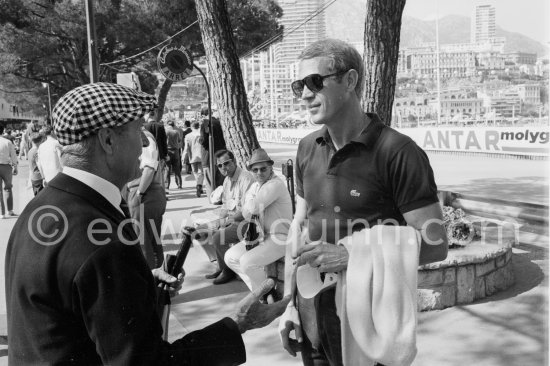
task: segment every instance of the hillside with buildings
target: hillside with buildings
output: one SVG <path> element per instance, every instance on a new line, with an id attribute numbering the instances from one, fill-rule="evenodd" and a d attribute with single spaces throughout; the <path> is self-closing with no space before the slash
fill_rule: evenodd
<path id="1" fill-rule="evenodd" d="M 424 21 L 409 17 L 403 18 L 394 105 L 393 124 L 403 127 L 442 123 L 462 125 L 493 122 L 493 124 L 540 123 L 548 113 L 548 84 L 549 64 L 543 45 L 520 34 L 507 32 L 496 25 L 496 6 L 481 3 L 473 9 L 472 18 L 452 15 L 443 17 L 439 22 L 440 46 L 435 45 L 435 21 Z M 241 59 L 241 68 L 251 113 L 257 126 L 297 127 L 307 123 L 307 113 L 290 88 L 291 82 L 297 79 L 297 57 L 305 46 L 320 39 L 331 37 L 346 40 L 362 51 L 364 28 L 365 0 L 334 1 L 320 0 L 279 0 L 284 13 L 280 21 L 286 31 L 280 41 Z M 204 100 L 204 95 L 196 95 L 201 91 L 200 78 L 173 86 L 172 98 L 166 103 L 170 110 L 189 113 Z"/>
<path id="2" fill-rule="evenodd" d="M 435 42 L 436 36 L 436 26 L 435 21 L 425 21 L 410 17 L 404 17 L 401 30 L 400 48 L 404 48 L 417 47 L 423 44 Z M 441 18 L 439 22 L 439 30 L 440 44 L 449 44 L 466 43 L 470 41 L 471 37 L 471 21 L 469 17 L 457 15 L 450 15 Z M 549 49 L 540 43 L 522 34 L 507 31 L 496 25 L 495 32 L 495 37 L 503 37 L 507 40 L 504 45 L 503 52 L 517 52 L 536 53 L 539 57 L 549 54 Z"/>
<path id="3" fill-rule="evenodd" d="M 338 2 L 329 7 L 326 12 L 326 31 L 328 37 L 341 39 L 356 44 L 362 44 L 364 31 L 365 7 L 365 0 L 351 0 L 343 2 Z M 417 47 L 427 43 L 434 43 L 436 39 L 436 27 L 435 20 L 429 21 L 422 20 L 411 17 L 404 16 L 402 21 L 400 47 L 404 48 Z M 468 43 L 471 38 L 471 19 L 465 16 L 457 15 L 443 16 L 439 21 L 439 30 L 440 44 L 447 44 Z M 503 52 L 518 52 L 536 53 L 539 57 L 550 54 L 550 49 L 542 44 L 522 34 L 508 31 L 497 25 L 495 25 L 495 37 L 506 37 Z"/>

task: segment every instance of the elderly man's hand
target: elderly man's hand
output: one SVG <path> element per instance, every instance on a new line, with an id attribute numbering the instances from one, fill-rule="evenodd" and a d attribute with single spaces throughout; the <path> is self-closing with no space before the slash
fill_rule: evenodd
<path id="1" fill-rule="evenodd" d="M 177 278 L 171 275 L 166 272 L 161 268 L 157 268 L 152 270 L 153 277 L 159 282 L 159 287 L 161 287 L 165 282 L 168 286 L 168 288 L 171 298 L 178 294 L 179 290 L 181 290 L 184 279 L 185 273 L 182 268 L 182 273 L 179 274 Z"/>
<path id="2" fill-rule="evenodd" d="M 250 329 L 261 328 L 269 324 L 284 312 L 290 300 L 290 295 L 279 301 L 268 305 L 260 303 L 260 299 L 272 289 L 274 285 L 274 281 L 271 279 L 267 279 L 258 288 L 248 295 L 238 303 L 235 314 L 231 318 L 236 322 L 241 333 L 243 333 Z"/>
<path id="3" fill-rule="evenodd" d="M 298 311 L 294 304 L 289 304 L 279 322 L 278 330 L 283 347 L 288 353 L 296 358 L 297 352 L 301 352 L 301 348 L 303 340 L 301 323 Z M 291 333 L 293 330 L 295 334 L 295 339 L 291 338 Z"/>
<path id="4" fill-rule="evenodd" d="M 346 248 L 341 245 L 335 245 L 317 241 L 303 246 L 299 248 L 298 253 L 297 265 L 300 266 L 308 263 L 311 267 L 317 268 L 319 272 L 339 272 L 348 268 L 349 254 Z"/>

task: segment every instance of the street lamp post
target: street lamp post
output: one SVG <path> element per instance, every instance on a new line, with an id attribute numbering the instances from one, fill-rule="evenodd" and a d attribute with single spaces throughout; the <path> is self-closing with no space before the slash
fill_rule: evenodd
<path id="1" fill-rule="evenodd" d="M 94 83 L 99 81 L 97 52 L 96 41 L 96 35 L 94 15 L 93 0 L 85 0 L 86 11 L 87 31 L 88 49 L 89 57 L 90 79 L 90 83 Z"/>
<path id="2" fill-rule="evenodd" d="M 42 86 L 45 88 L 47 88 L 48 96 L 49 116 L 51 120 L 52 117 L 51 98 L 50 90 L 50 86 L 49 82 L 47 83 L 42 83 Z"/>

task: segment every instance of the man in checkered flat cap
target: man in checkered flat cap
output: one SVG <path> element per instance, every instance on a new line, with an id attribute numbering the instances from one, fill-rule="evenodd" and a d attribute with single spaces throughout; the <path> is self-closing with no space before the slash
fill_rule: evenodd
<path id="1" fill-rule="evenodd" d="M 153 96 L 115 84 L 96 83 L 77 87 L 62 97 L 53 109 L 54 129 L 63 148 L 62 157 L 64 168 L 24 209 L 11 234 L 6 255 L 6 290 L 9 342 L 9 363 L 15 365 L 58 364 L 97 365 L 233 365 L 245 362 L 245 350 L 241 335 L 246 330 L 266 325 L 282 313 L 287 304 L 260 305 L 257 300 L 273 286 L 273 282 L 266 282 L 263 287 L 240 302 L 234 315 L 223 319 L 201 330 L 193 332 L 171 344 L 162 340 L 162 327 L 156 311 L 156 280 L 164 281 L 178 288 L 180 281 L 157 268 L 151 272 L 138 245 L 138 238 L 121 206 L 120 188 L 139 173 L 139 157 L 142 151 L 141 127 L 144 115 L 155 108 L 156 102 Z"/>

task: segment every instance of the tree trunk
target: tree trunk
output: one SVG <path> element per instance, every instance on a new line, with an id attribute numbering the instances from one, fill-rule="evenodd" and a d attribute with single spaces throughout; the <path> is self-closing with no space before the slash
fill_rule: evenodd
<path id="1" fill-rule="evenodd" d="M 253 150 L 259 147 L 251 116 L 249 109 L 240 65 L 232 35 L 232 30 L 229 19 L 225 0 L 196 0 L 196 7 L 202 39 L 206 54 L 206 58 L 210 74 L 209 78 L 213 85 L 213 103 L 217 105 L 225 140 L 228 148 L 233 151 L 240 165 L 243 166 L 248 161 Z"/>
<path id="2" fill-rule="evenodd" d="M 159 95 L 157 100 L 158 106 L 158 108 L 155 117 L 156 122 L 160 122 L 162 118 L 165 106 L 168 93 L 173 83 L 173 81 L 172 80 L 167 78 L 163 83 L 159 92 Z"/>
<path id="3" fill-rule="evenodd" d="M 387 126 L 391 124 L 392 108 L 396 83 L 396 77 L 399 49 L 400 34 L 402 15 L 406 0 L 367 0 L 367 7 L 365 23 L 364 46 L 365 78 L 365 90 L 362 101 L 364 110 L 376 112 Z"/>

